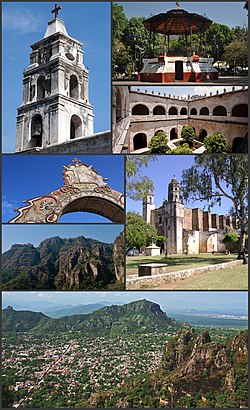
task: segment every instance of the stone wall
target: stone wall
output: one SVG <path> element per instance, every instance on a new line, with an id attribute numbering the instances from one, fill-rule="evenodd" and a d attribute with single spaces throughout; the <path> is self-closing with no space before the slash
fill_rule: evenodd
<path id="1" fill-rule="evenodd" d="M 67 141 L 63 143 L 51 145 L 44 148 L 33 148 L 19 152 L 22 154 L 75 154 L 111 154 L 111 134 L 109 130 L 104 132 L 100 132 L 88 137 L 78 138 L 73 140 Z M 15 154 L 19 154 L 18 152 Z"/>

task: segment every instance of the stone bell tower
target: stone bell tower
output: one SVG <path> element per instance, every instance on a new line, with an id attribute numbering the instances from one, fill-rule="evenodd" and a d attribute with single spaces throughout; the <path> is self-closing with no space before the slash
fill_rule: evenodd
<path id="1" fill-rule="evenodd" d="M 168 186 L 168 201 L 164 202 L 166 221 L 166 235 L 168 239 L 167 245 L 167 249 L 169 253 L 179 254 L 183 254 L 183 239 L 184 217 L 184 205 L 181 197 L 180 190 L 180 185 L 174 176 Z"/>
<path id="2" fill-rule="evenodd" d="M 89 102 L 88 89 L 88 72 L 83 63 L 83 52 L 81 48 L 82 44 L 77 40 L 68 36 L 64 23 L 58 17 L 58 11 L 62 8 L 56 4 L 52 13 L 56 14 L 49 23 L 43 39 L 31 45 L 30 64 L 23 74 L 23 93 L 22 104 L 18 109 L 16 133 L 16 153 L 30 148 L 39 147 L 43 148 L 93 134 L 93 108 Z"/>

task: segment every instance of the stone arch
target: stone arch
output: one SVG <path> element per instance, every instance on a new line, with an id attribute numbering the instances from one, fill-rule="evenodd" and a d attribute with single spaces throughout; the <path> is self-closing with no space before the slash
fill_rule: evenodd
<path id="1" fill-rule="evenodd" d="M 42 75 L 40 75 L 37 80 L 37 100 L 40 100 L 45 98 L 45 77 Z"/>
<path id="2" fill-rule="evenodd" d="M 166 115 L 166 111 L 164 107 L 159 105 L 157 106 L 155 106 L 153 110 L 153 115 Z"/>
<path id="3" fill-rule="evenodd" d="M 160 129 L 161 130 L 157 130 L 154 135 L 159 135 L 157 134 L 161 132 L 165 133 L 165 131 L 164 131 Z"/>
<path id="4" fill-rule="evenodd" d="M 175 126 L 175 128 L 172 128 L 170 131 L 170 140 L 178 139 L 178 130 Z"/>
<path id="5" fill-rule="evenodd" d="M 146 148 L 147 146 L 147 137 L 145 133 L 139 133 L 135 135 L 134 134 L 133 141 L 133 149 L 134 151 L 139 149 Z"/>
<path id="6" fill-rule="evenodd" d="M 213 233 L 215 234 L 210 234 L 207 240 L 207 251 L 208 253 L 217 252 L 218 248 L 218 237 L 217 233 Z"/>
<path id="7" fill-rule="evenodd" d="M 132 115 L 149 115 L 149 111 L 148 107 L 143 104 L 139 104 L 135 105 L 132 109 Z"/>
<path id="8" fill-rule="evenodd" d="M 246 104 L 237 104 L 239 105 L 235 105 L 232 110 L 232 116 L 239 117 L 248 117 L 248 105 Z"/>
<path id="9" fill-rule="evenodd" d="M 48 194 L 27 200 L 28 205 L 18 209 L 19 215 L 10 221 L 10 223 L 56 223 L 63 214 L 75 212 L 85 212 L 98 214 L 110 220 L 115 223 L 124 223 L 124 196 L 119 192 L 114 190 L 104 182 L 104 178 L 100 175 L 90 166 L 83 164 L 78 164 L 79 160 L 76 159 L 64 169 L 64 185 L 52 192 Z"/>
<path id="10" fill-rule="evenodd" d="M 201 129 L 199 133 L 199 141 L 203 142 L 205 137 L 207 136 L 207 131 L 205 129 Z"/>
<path id="11" fill-rule="evenodd" d="M 239 151 L 238 151 L 242 144 L 244 140 L 244 138 L 242 137 L 236 137 L 233 139 L 232 148 L 232 152 L 234 153 L 241 152 Z"/>
<path id="12" fill-rule="evenodd" d="M 72 115 L 70 123 L 70 139 L 73 139 L 82 137 L 82 122 L 80 117 L 76 115 Z"/>
<path id="13" fill-rule="evenodd" d="M 74 74 L 70 76 L 70 97 L 75 99 L 78 100 L 79 98 L 79 86 L 77 77 Z"/>
<path id="14" fill-rule="evenodd" d="M 213 110 L 213 116 L 227 116 L 227 111 L 225 107 L 223 106 L 216 106 Z"/>
<path id="15" fill-rule="evenodd" d="M 186 107 L 182 107 L 180 111 L 180 115 L 187 115 L 187 108 Z"/>
<path id="16" fill-rule="evenodd" d="M 168 113 L 168 115 L 178 115 L 178 112 L 176 107 L 170 107 Z"/>
<path id="17" fill-rule="evenodd" d="M 31 121 L 31 125 L 30 130 L 31 131 L 29 144 L 29 148 L 38 147 L 42 147 L 42 142 L 43 128 L 43 124 L 42 117 L 40 114 L 36 114 L 32 117 Z"/>
<path id="18" fill-rule="evenodd" d="M 190 115 L 197 115 L 197 109 L 196 108 L 192 108 L 190 112 Z"/>
<path id="19" fill-rule="evenodd" d="M 209 116 L 209 109 L 207 107 L 203 107 L 200 109 L 200 113 L 198 114 L 202 115 Z"/>

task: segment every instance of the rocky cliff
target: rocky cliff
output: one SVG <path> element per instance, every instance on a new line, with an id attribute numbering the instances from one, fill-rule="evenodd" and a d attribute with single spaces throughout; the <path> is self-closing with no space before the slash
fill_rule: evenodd
<path id="1" fill-rule="evenodd" d="M 124 232 L 121 232 L 116 238 L 114 242 L 113 256 L 114 262 L 115 274 L 118 281 L 122 283 L 124 282 Z"/>
<path id="2" fill-rule="evenodd" d="M 119 280 L 121 276 L 117 274 L 114 265 L 114 260 L 118 265 L 120 247 L 116 245 L 115 257 L 113 254 L 113 244 L 104 243 L 88 238 L 82 236 L 75 238 L 63 239 L 59 237 L 44 239 L 36 249 L 33 245 L 13 245 L 10 250 L 3 254 L 3 290 L 9 290 L 20 289 L 24 290 L 47 289 L 58 289 L 62 290 L 69 289 L 99 289 L 110 288 Z"/>

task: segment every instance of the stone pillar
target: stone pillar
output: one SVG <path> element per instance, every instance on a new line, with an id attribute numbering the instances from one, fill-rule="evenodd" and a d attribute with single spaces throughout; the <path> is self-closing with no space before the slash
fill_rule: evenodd
<path id="1" fill-rule="evenodd" d="M 232 223 L 232 219 L 231 215 L 229 216 L 227 216 L 226 219 L 226 224 L 229 228 L 231 231 L 233 227 Z"/>
<path id="2" fill-rule="evenodd" d="M 219 215 L 219 229 L 224 230 L 226 227 L 226 217 L 223 215 Z"/>
<path id="3" fill-rule="evenodd" d="M 211 218 L 211 213 L 207 211 L 203 212 L 203 231 L 207 231 L 212 227 Z"/>
<path id="4" fill-rule="evenodd" d="M 197 208 L 193 209 L 192 210 L 192 229 L 195 231 L 202 231 L 203 229 L 203 213 L 201 209 Z"/>
<path id="5" fill-rule="evenodd" d="M 211 216 L 212 224 L 212 228 L 219 229 L 219 215 L 217 214 L 212 214 Z"/>

